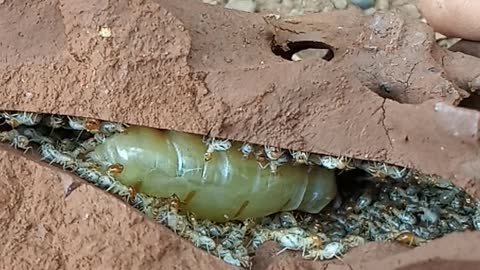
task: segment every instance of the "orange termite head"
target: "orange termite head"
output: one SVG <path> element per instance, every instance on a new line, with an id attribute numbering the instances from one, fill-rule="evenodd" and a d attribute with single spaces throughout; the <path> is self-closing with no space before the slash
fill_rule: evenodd
<path id="1" fill-rule="evenodd" d="M 128 187 L 128 191 L 129 197 L 133 198 L 134 197 L 135 197 L 137 192 L 135 188 L 133 187 Z"/>
<path id="2" fill-rule="evenodd" d="M 12 127 L 12 128 L 16 128 L 20 126 L 20 124 L 16 119 L 12 118 L 7 120 L 6 119 L 6 123 Z"/>
<path id="3" fill-rule="evenodd" d="M 180 210 L 181 206 L 181 201 L 179 197 L 175 194 L 168 199 L 168 203 L 170 207 L 171 211 L 176 211 Z"/>
<path id="4" fill-rule="evenodd" d="M 410 232 L 405 232 L 401 233 L 395 237 L 395 241 L 396 241 L 403 244 L 411 246 L 415 244 L 415 238 L 416 238 L 414 234 Z"/>
<path id="5" fill-rule="evenodd" d="M 315 235 L 311 236 L 311 237 L 313 241 L 313 247 L 316 248 L 320 248 L 322 247 L 324 243 L 321 238 L 317 235 Z"/>
<path id="6" fill-rule="evenodd" d="M 107 174 L 111 176 L 117 176 L 123 172 L 124 166 L 120 164 L 116 163 L 118 164 L 113 164 L 109 166 L 107 170 Z"/>
<path id="7" fill-rule="evenodd" d="M 86 119 L 85 122 L 85 127 L 87 131 L 92 132 L 98 132 L 100 129 L 100 121 L 95 119 Z"/>

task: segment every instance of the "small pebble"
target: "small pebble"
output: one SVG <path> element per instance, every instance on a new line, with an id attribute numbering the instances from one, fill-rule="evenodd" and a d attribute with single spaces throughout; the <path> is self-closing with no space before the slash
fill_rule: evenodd
<path id="1" fill-rule="evenodd" d="M 256 9 L 256 3 L 250 0 L 230 0 L 225 6 L 225 8 L 230 9 L 247 12 L 253 13 Z"/>
<path id="2" fill-rule="evenodd" d="M 328 50 L 326 49 L 305 49 L 293 54 L 291 60 L 294 61 L 301 61 L 307 59 L 315 58 L 319 59 L 323 59 L 326 55 L 328 52 Z"/>
<path id="3" fill-rule="evenodd" d="M 203 3 L 212 5 L 216 5 L 220 4 L 221 1 L 215 0 L 202 0 Z"/>
<path id="4" fill-rule="evenodd" d="M 438 40 L 448 38 L 446 36 L 440 33 L 436 32 L 435 33 L 435 39 Z"/>
<path id="5" fill-rule="evenodd" d="M 357 6 L 363 9 L 367 9 L 372 8 L 375 4 L 375 0 L 350 0 L 352 4 Z"/>
<path id="6" fill-rule="evenodd" d="M 108 38 L 112 36 L 112 32 L 111 28 L 107 27 L 101 27 L 98 34 L 100 34 L 98 35 L 104 38 Z"/>
<path id="7" fill-rule="evenodd" d="M 336 9 L 343 9 L 347 8 L 348 4 L 347 0 L 331 0 L 331 1 Z"/>
<path id="8" fill-rule="evenodd" d="M 375 6 L 376 9 L 379 10 L 384 10 L 382 11 L 388 10 L 390 5 L 390 1 L 388 0 L 377 0 Z"/>

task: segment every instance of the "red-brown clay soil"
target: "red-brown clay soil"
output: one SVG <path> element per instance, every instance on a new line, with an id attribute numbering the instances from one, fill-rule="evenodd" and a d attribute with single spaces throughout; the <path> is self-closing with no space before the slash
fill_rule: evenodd
<path id="1" fill-rule="evenodd" d="M 475 175 L 480 167 L 478 136 L 479 111 L 455 107 L 470 94 L 468 85 L 479 80 L 480 66 L 477 58 L 443 50 L 435 44 L 433 33 L 427 25 L 404 19 L 393 12 L 366 17 L 352 11 L 276 19 L 204 5 L 192 0 L 175 1 L 159 0 L 108 1 L 102 0 L 75 1 L 69 0 L 2 0 L 0 4 L 0 86 L 1 110 L 14 110 L 73 115 L 217 136 L 287 148 L 382 161 L 416 168 L 450 178 L 473 194 L 480 196 L 480 185 Z M 120 269 L 160 268 L 165 269 L 194 269 L 227 268 L 224 263 L 191 246 L 161 226 L 147 220 L 118 200 L 91 186 L 82 184 L 64 200 L 62 179 L 79 179 L 2 150 L 0 180 L 2 236 L 1 266 L 7 269 L 22 269 L 40 266 L 45 269 L 111 268 Z M 454 264 L 465 270 L 478 264 L 478 233 L 466 233 L 449 236 L 412 251 L 397 250 L 387 245 L 368 246 L 344 263 L 306 262 L 287 254 L 272 258 L 267 246 L 255 260 L 255 269 L 290 269 L 295 265 L 307 269 L 437 269 Z M 324 42 L 331 46 L 335 55 L 331 61 L 306 60 L 301 62 L 287 61 L 271 52 L 272 45 L 287 47 L 299 41 Z M 113 34 L 108 37 L 98 35 L 101 27 L 109 28 Z M 358 261 L 369 254 L 368 261 Z M 378 257 L 371 252 L 384 254 Z"/>
<path id="2" fill-rule="evenodd" d="M 125 204 L 119 199 L 91 185 L 81 182 L 71 191 L 67 190 L 70 185 L 78 180 L 56 168 L 40 166 L 38 163 L 16 155 L 2 147 L 0 153 L 0 228 L 1 247 L 0 252 L 0 269 L 142 269 L 228 269 L 227 265 L 215 257 L 205 255 L 203 251 L 194 247 L 191 243 L 177 237 L 173 232 L 149 219 L 145 219 L 139 212 Z"/>

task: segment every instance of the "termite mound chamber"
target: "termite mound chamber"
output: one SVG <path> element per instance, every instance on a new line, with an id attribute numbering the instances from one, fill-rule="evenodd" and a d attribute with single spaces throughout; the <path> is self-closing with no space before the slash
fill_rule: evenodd
<path id="1" fill-rule="evenodd" d="M 446 179 L 383 163 L 351 159 L 277 148 L 273 146 L 258 145 L 178 132 L 68 116 L 39 114 L 24 112 L 2 112 L 0 122 L 0 140 L 26 155 L 38 155 L 40 160 L 68 171 L 108 192 L 120 197 L 150 218 L 155 219 L 195 245 L 233 265 L 249 268 L 254 252 L 266 241 L 276 241 L 281 250 L 301 250 L 303 258 L 320 260 L 337 258 L 352 248 L 370 241 L 396 241 L 413 247 L 453 232 L 469 230 L 480 230 L 480 208 L 478 200 Z"/>

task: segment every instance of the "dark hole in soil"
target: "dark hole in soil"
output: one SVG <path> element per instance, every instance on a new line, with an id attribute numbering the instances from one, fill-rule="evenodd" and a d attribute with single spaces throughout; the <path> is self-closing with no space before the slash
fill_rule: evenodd
<path id="1" fill-rule="evenodd" d="M 472 93 L 469 97 L 464 99 L 460 102 L 458 106 L 461 107 L 470 109 L 479 110 L 480 112 L 480 95 L 476 93 Z"/>
<path id="2" fill-rule="evenodd" d="M 389 99 L 397 102 L 403 104 L 411 104 L 407 98 L 405 94 L 405 86 L 401 83 L 393 81 L 389 81 L 385 80 L 386 81 L 381 81 L 376 84 L 367 85 L 371 91 L 375 93 L 379 96 L 385 99 Z"/>
<path id="3" fill-rule="evenodd" d="M 327 61 L 329 61 L 334 58 L 334 48 L 328 44 L 318 41 L 297 41 L 295 42 L 290 42 L 285 45 L 276 45 L 272 46 L 272 52 L 276 55 L 281 57 L 287 60 L 292 61 L 292 56 L 298 52 L 310 49 L 323 50 L 327 50 L 326 54 L 321 58 Z"/>

